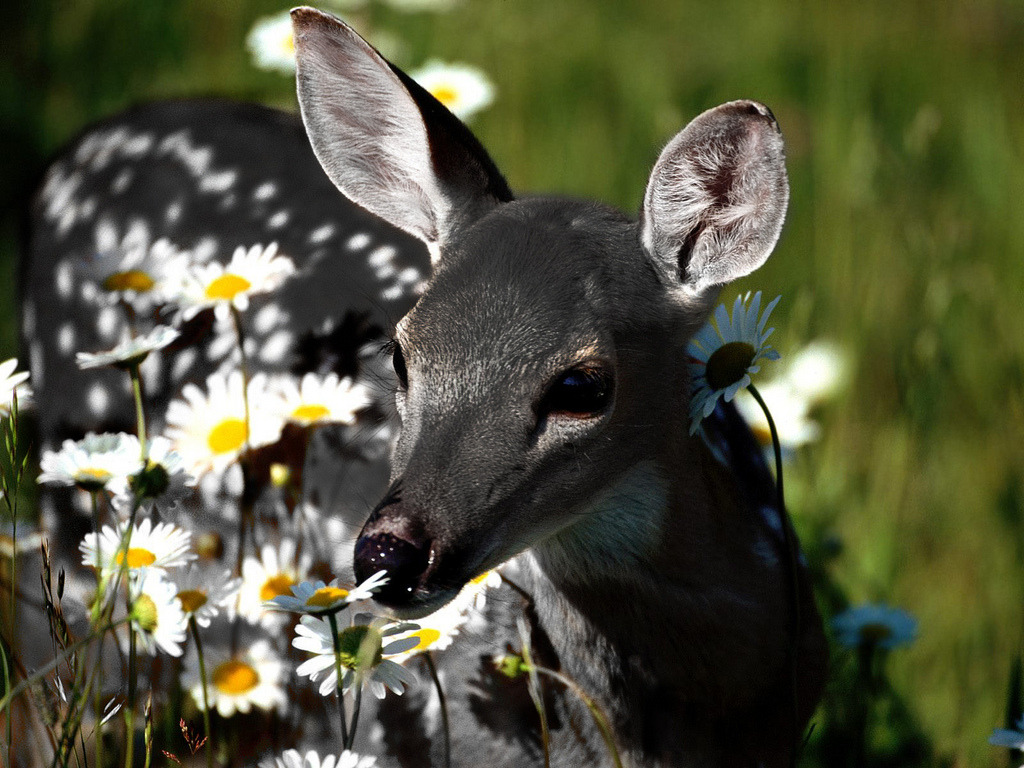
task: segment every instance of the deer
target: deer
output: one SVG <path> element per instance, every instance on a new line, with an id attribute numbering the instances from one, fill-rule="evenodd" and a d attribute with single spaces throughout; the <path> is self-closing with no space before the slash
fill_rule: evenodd
<path id="1" fill-rule="evenodd" d="M 791 574 L 773 480 L 753 437 L 731 404 L 720 403 L 698 436 L 690 436 L 686 344 L 707 318 L 724 286 L 764 264 L 780 236 L 788 202 L 784 141 L 773 112 L 756 100 L 731 101 L 703 112 L 671 139 L 656 160 L 636 219 L 601 203 L 551 196 L 516 196 L 481 144 L 465 125 L 341 20 L 305 6 L 292 11 L 301 119 L 263 107 L 215 101 L 182 101 L 139 107 L 87 131 L 51 166 L 33 206 L 24 272 L 23 321 L 44 444 L 92 428 L 121 428 L 132 421 L 109 404 L 116 383 L 89 384 L 68 362 L 71 347 L 103 343 L 115 321 L 86 313 L 69 274 L 74 263 L 102 257 L 100 245 L 169 240 L 183 249 L 220 253 L 223 247 L 273 238 L 296 260 L 298 276 L 256 310 L 253 366 L 333 369 L 378 382 L 373 426 L 313 444 L 304 480 L 329 513 L 355 521 L 354 547 L 338 555 L 359 581 L 383 569 L 390 579 L 375 600 L 394 615 L 412 621 L 441 607 L 479 574 L 501 566 L 507 581 L 487 604 L 484 627 L 437 657 L 450 723 L 450 745 L 442 738 L 428 687 L 384 699 L 375 713 L 384 729 L 365 728 L 357 749 L 379 753 L 382 766 L 442 764 L 512 766 L 541 765 L 537 714 L 521 683 L 495 673 L 494 656 L 521 648 L 524 627 L 537 662 L 568 676 L 603 709 L 625 766 L 782 766 L 792 764 L 825 682 L 826 645 L 806 566 Z M 580 697 L 559 685 L 547 685 L 551 766 L 611 765 L 611 758 Z M 147 372 L 147 401 L 156 405 L 219 364 L 217 358 L 170 347 L 168 362 Z M 45 498 L 47 524 L 64 533 L 86 523 L 61 513 L 67 499 Z M 218 489 L 204 489 L 194 517 L 213 519 Z M 191 335 L 206 333 L 199 317 Z"/>

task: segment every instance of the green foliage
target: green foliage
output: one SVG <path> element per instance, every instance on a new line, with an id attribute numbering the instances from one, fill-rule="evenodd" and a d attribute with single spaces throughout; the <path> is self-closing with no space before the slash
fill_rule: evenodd
<path id="1" fill-rule="evenodd" d="M 1010 0 L 927 2 L 787 3 L 771 0 L 719 3 L 520 0 L 514 3 L 468 3 L 447 14 L 405 14 L 377 7 L 365 22 L 404 41 L 397 63 L 414 67 L 429 57 L 471 62 L 487 72 L 497 85 L 497 101 L 473 126 L 516 188 L 593 196 L 635 210 L 659 147 L 693 115 L 721 101 L 752 96 L 772 106 L 787 137 L 792 188 L 789 222 L 775 256 L 750 283 L 784 295 L 773 344 L 784 353 L 811 338 L 828 335 L 854 356 L 853 378 L 844 398 L 821 415 L 825 437 L 786 471 L 790 505 L 821 580 L 823 607 L 830 613 L 847 601 L 883 600 L 912 610 L 922 622 L 919 642 L 888 660 L 889 690 L 879 700 L 871 742 L 884 765 L 997 764 L 1003 755 L 986 744 L 987 733 L 1004 722 L 1008 663 L 1019 655 L 1024 579 L 1020 566 L 1024 526 L 1024 301 L 1024 215 L 1024 125 L 1019 108 L 1024 71 L 1024 5 Z M 277 3 L 97 0 L 62 4 L 11 0 L 1 34 L 0 111 L 8 168 L 0 179 L 0 264 L 0 360 L 16 352 L 16 223 L 46 157 L 88 123 L 140 100 L 213 93 L 289 107 L 295 104 L 291 79 L 252 68 L 243 40 L 256 18 L 288 7 Z M 853 683 L 840 660 L 823 721 L 844 718 L 842 686 Z M 807 756 L 830 766 L 829 727 L 813 735 Z"/>

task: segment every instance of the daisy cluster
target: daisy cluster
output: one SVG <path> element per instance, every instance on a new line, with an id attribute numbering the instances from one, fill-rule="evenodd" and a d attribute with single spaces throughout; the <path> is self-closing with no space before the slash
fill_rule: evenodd
<path id="1" fill-rule="evenodd" d="M 495 87 L 483 71 L 470 64 L 432 59 L 409 69 L 410 76 L 454 115 L 463 121 L 467 121 L 492 104 L 495 96 Z M 286 10 L 279 13 L 259 19 L 248 34 L 247 43 L 253 62 L 258 68 L 289 74 L 295 73 L 295 49 L 290 12 Z M 372 37 L 384 55 L 391 59 L 402 59 L 406 48 L 396 37 L 381 29 L 369 30 L 369 21 L 364 12 L 371 1 L 336 0 L 326 9 L 345 14 L 345 20 L 365 37 Z M 384 0 L 384 4 L 403 12 L 444 12 L 458 4 L 458 0 Z"/>
<path id="2" fill-rule="evenodd" d="M 418 681 L 406 663 L 426 650 L 441 651 L 484 609 L 486 588 L 501 582 L 493 572 L 473 581 L 452 603 L 415 624 L 378 616 L 372 593 L 387 580 L 382 572 L 360 584 L 316 578 L 331 569 L 309 532 L 327 521 L 307 519 L 316 509 L 301 498 L 302 448 L 293 462 L 292 443 L 306 444 L 321 426 L 354 424 L 372 403 L 368 387 L 334 373 L 295 375 L 247 372 L 244 356 L 246 323 L 255 297 L 273 294 L 297 273 L 293 262 L 273 245 L 238 246 L 225 260 L 183 251 L 162 240 L 160 247 L 127 249 L 91 265 L 83 296 L 93 299 L 98 312 L 125 310 L 125 334 L 111 349 L 78 352 L 75 362 L 90 376 L 104 368 L 122 372 L 136 395 L 137 432 L 91 433 L 41 453 L 39 483 L 67 488 L 93 513 L 93 526 L 78 545 L 82 574 L 93 574 L 94 593 L 82 592 L 95 631 L 113 631 L 124 656 L 183 658 L 172 670 L 197 711 L 225 718 L 255 712 L 283 714 L 303 697 L 293 682 L 305 679 L 323 695 L 357 698 L 363 689 L 378 697 L 401 693 Z M 237 353 L 201 383 L 187 383 L 151 423 L 161 425 L 160 434 L 149 434 L 141 391 L 151 361 L 180 352 L 194 336 L 184 328 L 203 312 L 230 329 Z M 350 752 L 326 757 L 289 751 L 276 761 L 284 765 L 369 766 L 373 761 Z M 0 403 L 29 395 L 26 373 L 15 373 L 16 361 L 0 364 Z M 239 525 L 233 568 L 227 564 L 219 521 Z M 270 503 L 275 517 L 256 515 L 246 499 Z M 139 668 L 157 684 L 166 665 Z M 205 492 L 208 481 L 222 492 L 215 506 Z M 197 521 L 213 515 L 213 531 L 197 529 Z M 281 500 L 288 494 L 298 498 L 290 508 Z"/>

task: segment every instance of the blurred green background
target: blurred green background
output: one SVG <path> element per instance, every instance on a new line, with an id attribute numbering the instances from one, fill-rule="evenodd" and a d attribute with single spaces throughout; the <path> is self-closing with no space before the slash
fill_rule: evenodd
<path id="1" fill-rule="evenodd" d="M 953 0 L 946 2 L 783 3 L 779 0 L 709 3 L 673 0 L 637 4 L 603 0 L 466 2 L 446 12 L 407 12 L 374 6 L 344 15 L 366 31 L 397 40 L 396 63 L 412 68 L 433 57 L 471 63 L 487 72 L 498 90 L 495 103 L 472 123 L 515 189 L 592 196 L 635 211 L 660 147 L 695 114 L 718 103 L 747 96 L 772 107 L 787 137 L 792 198 L 786 231 L 770 263 L 742 285 L 785 297 L 774 315 L 775 344 L 784 354 L 817 337 L 836 339 L 852 358 L 851 378 L 843 396 L 821 413 L 824 437 L 787 467 L 790 503 L 821 580 L 822 602 L 828 612 L 844 601 L 886 601 L 912 611 L 920 620 L 919 641 L 892 654 L 886 669 L 892 690 L 871 737 L 877 765 L 1006 765 L 1007 753 L 986 744 L 992 729 L 1005 724 L 1010 673 L 1019 658 L 1024 617 L 1024 11 L 1020 0 Z M 0 190 L 0 361 L 18 353 L 15 307 L 18 219 L 48 156 L 88 123 L 143 99 L 218 94 L 295 109 L 292 78 L 254 68 L 244 40 L 255 20 L 288 7 L 273 1 L 6 0 L 0 13 L 0 125 L 4 158 Z M 829 729 L 849 694 L 849 663 L 839 654 L 836 679 L 805 763 L 839 765 L 829 751 Z"/>

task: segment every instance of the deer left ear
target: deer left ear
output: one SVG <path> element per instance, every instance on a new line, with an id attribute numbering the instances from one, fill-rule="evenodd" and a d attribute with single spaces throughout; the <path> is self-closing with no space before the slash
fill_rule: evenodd
<path id="1" fill-rule="evenodd" d="M 313 150 L 329 178 L 349 199 L 428 244 L 435 254 L 455 229 L 512 196 L 502 175 L 473 134 L 430 94 L 388 61 L 339 19 L 314 9 L 302 7 L 291 10 L 297 59 L 297 92 L 302 115 Z"/>
<path id="2" fill-rule="evenodd" d="M 735 101 L 716 107 L 698 116 L 668 144 L 656 163 L 645 194 L 641 219 L 642 244 L 662 274 L 671 284 L 680 286 L 696 295 L 752 272 L 766 261 L 779 237 L 788 203 L 788 185 L 782 135 L 770 109 L 755 101 Z"/>

